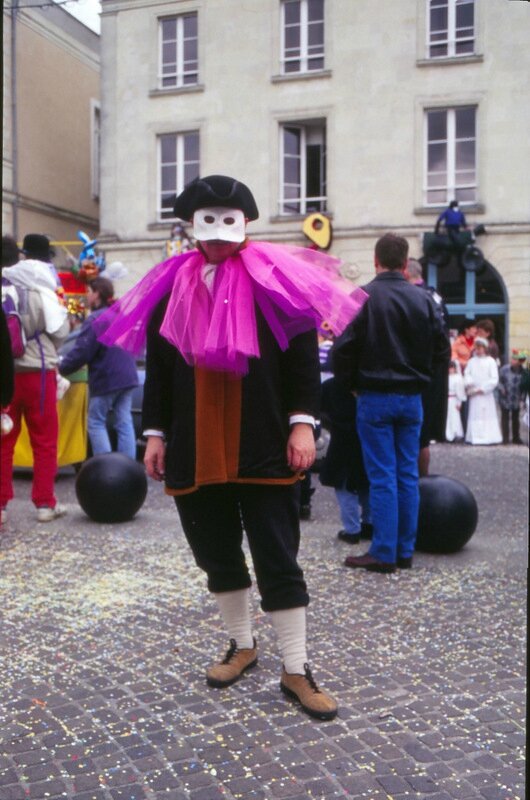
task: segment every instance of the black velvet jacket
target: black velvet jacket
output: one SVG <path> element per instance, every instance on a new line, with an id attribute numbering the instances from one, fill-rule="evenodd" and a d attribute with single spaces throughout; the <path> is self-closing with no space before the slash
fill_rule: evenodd
<path id="1" fill-rule="evenodd" d="M 156 309 L 148 330 L 142 428 L 163 430 L 166 438 L 166 490 L 173 494 L 195 490 L 200 484 L 225 482 L 290 483 L 297 479 L 287 464 L 286 448 L 289 431 L 289 414 L 295 412 L 304 413 L 319 417 L 320 383 L 317 332 L 313 330 L 293 338 L 287 350 L 283 353 L 257 307 L 256 314 L 261 358 L 249 359 L 249 373 L 241 378 L 227 374 L 194 369 L 187 364 L 175 347 L 158 333 L 167 305 L 168 297 Z M 218 461 L 215 468 L 211 467 L 212 459 Z"/>

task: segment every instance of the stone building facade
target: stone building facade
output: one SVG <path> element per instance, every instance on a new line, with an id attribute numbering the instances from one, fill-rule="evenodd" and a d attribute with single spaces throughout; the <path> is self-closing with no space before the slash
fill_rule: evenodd
<path id="1" fill-rule="evenodd" d="M 405 0 L 373 4 L 370 0 L 138 0 L 102 0 L 102 132 L 101 230 L 108 261 L 119 260 L 128 265 L 131 283 L 164 257 L 172 226 L 171 199 L 196 174 L 224 173 L 240 178 L 254 190 L 261 217 L 248 228 L 252 237 L 307 245 L 301 223 L 312 210 L 328 215 L 333 225 L 332 253 L 343 259 L 345 274 L 362 284 L 373 276 L 373 245 L 380 234 L 390 229 L 408 237 L 412 256 L 422 256 L 423 233 L 433 230 L 438 215 L 456 196 L 472 229 L 480 222 L 487 232 L 475 241 L 485 255 L 485 266 L 477 274 L 453 264 L 447 268 L 427 267 L 429 283 L 437 285 L 447 302 L 455 328 L 465 317 L 489 317 L 495 320 L 503 349 L 530 346 L 530 145 L 530 6 L 515 0 L 493 3 L 482 0 Z"/>
<path id="2" fill-rule="evenodd" d="M 3 9 L 4 76 L 3 81 L 4 116 L 3 121 L 3 184 L 2 223 L 4 233 L 14 235 L 20 242 L 26 233 L 41 233 L 56 241 L 75 241 L 79 228 L 92 237 L 99 229 L 99 159 L 100 87 L 99 36 L 60 7 L 53 4 L 25 3 L 11 0 Z"/>

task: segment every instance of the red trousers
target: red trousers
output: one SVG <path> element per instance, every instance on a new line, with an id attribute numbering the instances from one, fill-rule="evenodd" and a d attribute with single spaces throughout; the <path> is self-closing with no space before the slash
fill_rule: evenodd
<path id="1" fill-rule="evenodd" d="M 11 403 L 6 410 L 15 425 L 8 435 L 0 437 L 0 505 L 3 509 L 13 497 L 13 454 L 20 431 L 23 416 L 27 426 L 34 459 L 32 491 L 32 500 L 37 508 L 44 506 L 55 507 L 54 481 L 57 471 L 57 453 L 58 427 L 56 370 L 48 370 L 45 374 L 45 389 L 43 394 L 43 377 L 41 372 L 24 372 L 16 373 L 14 395 Z"/>

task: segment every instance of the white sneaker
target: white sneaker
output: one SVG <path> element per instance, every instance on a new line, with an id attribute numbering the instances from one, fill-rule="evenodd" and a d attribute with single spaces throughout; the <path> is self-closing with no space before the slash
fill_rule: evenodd
<path id="1" fill-rule="evenodd" d="M 61 517 L 67 513 L 67 508 L 59 504 L 57 504 L 54 508 L 48 507 L 41 507 L 37 509 L 37 522 L 49 522 Z"/>

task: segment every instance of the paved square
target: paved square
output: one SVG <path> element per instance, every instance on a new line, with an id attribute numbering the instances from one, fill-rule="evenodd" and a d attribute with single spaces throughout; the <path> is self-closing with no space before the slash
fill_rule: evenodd
<path id="1" fill-rule="evenodd" d="M 91 523 L 76 503 L 73 470 L 62 470 L 57 483 L 58 498 L 69 505 L 69 515 L 46 525 L 35 523 L 27 473 L 17 474 L 16 499 L 9 506 L 9 519 L 0 536 L 0 800 L 71 798 L 82 800 L 197 800 L 339 798 L 407 800 L 411 798 L 509 800 L 524 797 L 526 603 L 528 450 L 524 447 L 432 446 L 431 471 L 460 479 L 472 489 L 479 506 L 479 528 L 464 549 L 453 555 L 416 554 L 413 569 L 385 575 L 347 569 L 341 564 L 347 554 L 365 552 L 335 539 L 340 525 L 333 491 L 316 485 L 312 521 L 302 523 L 301 559 L 312 598 L 308 616 L 309 650 L 314 675 L 340 702 L 339 718 L 326 724 L 309 720 L 279 692 L 280 661 L 272 629 L 253 592 L 253 613 L 260 664 L 232 688 L 216 691 L 205 686 L 205 667 L 227 648 L 218 614 L 186 544 L 171 500 L 151 481 L 146 502 L 133 522 L 111 525 Z"/>

